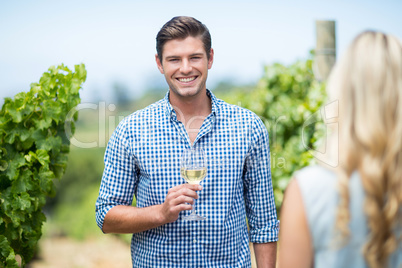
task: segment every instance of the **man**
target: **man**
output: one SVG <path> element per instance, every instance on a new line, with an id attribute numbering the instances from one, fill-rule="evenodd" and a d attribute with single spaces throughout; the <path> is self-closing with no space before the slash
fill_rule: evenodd
<path id="1" fill-rule="evenodd" d="M 106 233 L 133 233 L 131 248 L 133 267 L 251 267 L 249 241 L 253 242 L 258 267 L 275 267 L 278 226 L 272 188 L 269 157 L 268 133 L 260 119 L 252 112 L 217 99 L 206 87 L 207 74 L 213 63 L 214 54 L 208 29 L 196 19 L 189 17 L 175 17 L 163 26 L 157 36 L 157 54 L 155 58 L 159 70 L 164 76 L 170 88 L 165 98 L 125 118 L 119 125 L 109 141 L 105 155 L 105 168 L 96 207 L 96 216 L 99 227 Z M 184 149 L 193 146 L 202 147 L 207 155 L 208 173 L 201 185 L 185 184 L 180 174 L 180 156 Z M 202 221 L 186 221 L 181 219 L 190 213 L 193 198 L 197 199 L 197 213 L 207 218 Z M 134 195 L 136 199 L 136 207 L 130 206 Z M 248 233 L 246 215 L 250 229 Z"/>

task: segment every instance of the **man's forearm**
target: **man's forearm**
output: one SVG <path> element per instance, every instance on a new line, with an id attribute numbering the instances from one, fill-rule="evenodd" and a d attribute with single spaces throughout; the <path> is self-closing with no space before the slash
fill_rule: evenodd
<path id="1" fill-rule="evenodd" d="M 173 222 L 177 220 L 181 211 L 186 210 L 191 210 L 191 205 L 198 196 L 196 192 L 202 189 L 201 185 L 191 184 L 182 184 L 177 186 L 170 188 L 163 204 L 140 208 L 131 206 L 119 205 L 114 207 L 107 212 L 103 224 L 102 230 L 106 233 L 137 233 L 158 227 L 167 223 Z"/>
<path id="2" fill-rule="evenodd" d="M 162 225 L 166 223 L 160 216 L 160 205 L 157 205 L 143 208 L 139 208 L 131 206 L 118 205 L 109 210 L 105 217 L 102 230 L 106 233 L 136 233 L 148 230 Z"/>
<path id="3" fill-rule="evenodd" d="M 276 262 L 276 256 L 277 244 L 276 242 L 272 242 L 270 243 L 253 243 L 254 251 L 256 259 L 257 267 L 260 268 L 275 268 Z"/>

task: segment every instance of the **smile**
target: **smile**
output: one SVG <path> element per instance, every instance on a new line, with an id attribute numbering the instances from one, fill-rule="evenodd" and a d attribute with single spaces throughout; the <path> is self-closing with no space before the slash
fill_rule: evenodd
<path id="1" fill-rule="evenodd" d="M 185 82 L 185 83 L 193 81 L 197 78 L 195 75 L 194 77 L 180 78 L 176 78 L 181 82 Z"/>

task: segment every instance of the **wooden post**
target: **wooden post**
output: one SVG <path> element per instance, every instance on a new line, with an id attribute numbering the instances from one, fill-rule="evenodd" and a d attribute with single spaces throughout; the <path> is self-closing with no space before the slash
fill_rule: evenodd
<path id="1" fill-rule="evenodd" d="M 328 77 L 332 68 L 335 63 L 336 59 L 336 44 L 335 25 L 335 21 L 316 21 L 316 44 L 314 66 L 313 68 L 315 77 L 318 81 L 325 81 Z"/>

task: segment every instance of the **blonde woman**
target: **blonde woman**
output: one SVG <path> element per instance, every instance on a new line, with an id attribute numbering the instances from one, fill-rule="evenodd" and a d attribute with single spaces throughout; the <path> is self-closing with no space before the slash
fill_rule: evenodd
<path id="1" fill-rule="evenodd" d="M 402 267 L 402 116 L 402 45 L 395 37 L 378 32 L 368 31 L 356 37 L 341 60 L 336 64 L 328 83 L 328 92 L 331 100 L 338 101 L 339 107 L 338 129 L 339 148 L 331 148 L 339 153 L 339 165 L 332 169 L 322 166 L 313 166 L 305 168 L 295 174 L 285 193 L 285 198 L 281 213 L 281 226 L 279 242 L 279 267 L 324 267 L 357 268 Z"/>

